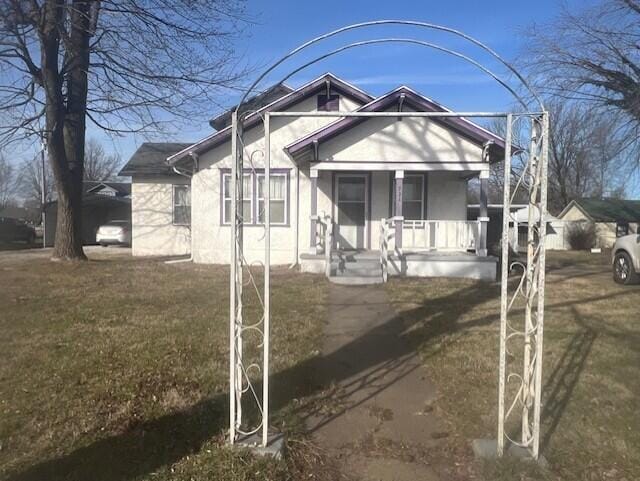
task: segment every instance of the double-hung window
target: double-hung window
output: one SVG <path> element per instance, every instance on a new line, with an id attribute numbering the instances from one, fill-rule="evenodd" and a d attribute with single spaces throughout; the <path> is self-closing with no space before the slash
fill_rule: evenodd
<path id="1" fill-rule="evenodd" d="M 265 218 L 265 179 L 264 170 L 253 172 L 245 172 L 243 176 L 243 219 L 245 224 L 252 225 L 264 224 Z M 270 202 L 271 206 L 270 219 L 270 225 L 288 225 L 289 181 L 288 173 L 280 171 L 272 171 L 270 177 Z M 223 172 L 223 195 L 222 224 L 230 224 L 233 217 L 231 209 L 232 189 L 232 182 L 231 173 Z"/>
<path id="2" fill-rule="evenodd" d="M 191 222 L 191 194 L 189 185 L 173 185 L 173 225 L 179 225 L 190 226 Z"/>
<path id="3" fill-rule="evenodd" d="M 402 214 L 405 220 L 422 220 L 425 218 L 424 213 L 424 175 L 420 174 L 418 175 L 406 174 L 403 180 L 402 205 Z"/>
<path id="4" fill-rule="evenodd" d="M 246 172 L 243 176 L 242 194 L 243 194 L 242 208 L 243 222 L 247 224 L 253 223 L 253 181 L 252 174 Z M 231 208 L 232 190 L 232 178 L 231 173 L 223 173 L 223 200 L 224 204 L 223 209 L 223 224 L 230 224 L 233 217 L 233 215 Z"/>
<path id="5" fill-rule="evenodd" d="M 287 175 L 283 173 L 270 174 L 270 203 L 271 207 L 270 214 L 270 225 L 283 225 L 287 223 L 286 215 L 287 211 Z M 265 221 L 265 174 L 257 174 L 258 193 L 258 222 L 262 225 Z"/>

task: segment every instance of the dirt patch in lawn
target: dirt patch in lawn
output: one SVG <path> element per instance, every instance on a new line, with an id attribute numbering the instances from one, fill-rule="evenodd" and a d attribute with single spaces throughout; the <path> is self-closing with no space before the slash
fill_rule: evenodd
<path id="1" fill-rule="evenodd" d="M 549 256 L 547 283 L 541 448 L 550 465 L 548 470 L 507 460 L 475 467 L 485 480 L 630 480 L 640 479 L 640 409 L 640 379 L 638 372 L 640 361 L 640 286 L 624 287 L 612 283 L 608 254 L 569 253 L 551 252 Z M 448 421 L 452 435 L 449 442 L 462 456 L 450 462 L 470 463 L 471 440 L 475 438 L 495 438 L 497 422 L 497 380 L 499 309 L 499 285 L 468 280 L 440 279 L 417 279 L 413 280 L 392 280 L 386 288 L 398 312 L 405 318 L 420 346 L 424 363 L 439 392 L 434 408 Z"/>

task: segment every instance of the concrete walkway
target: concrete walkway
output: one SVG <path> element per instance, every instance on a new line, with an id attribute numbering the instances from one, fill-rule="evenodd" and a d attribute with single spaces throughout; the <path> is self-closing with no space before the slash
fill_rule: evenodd
<path id="1" fill-rule="evenodd" d="M 331 285 L 330 289 L 328 318 L 325 333 L 322 362 L 317 368 L 320 379 L 327 388 L 319 402 L 324 412 L 315 414 L 308 424 L 317 443 L 348 477 L 368 481 L 440 480 L 430 460 L 430 454 L 447 435 L 444 425 L 433 412 L 432 405 L 435 398 L 435 389 L 428 379 L 417 353 L 400 338 L 406 327 L 390 305 L 383 286 L 348 287 Z"/>

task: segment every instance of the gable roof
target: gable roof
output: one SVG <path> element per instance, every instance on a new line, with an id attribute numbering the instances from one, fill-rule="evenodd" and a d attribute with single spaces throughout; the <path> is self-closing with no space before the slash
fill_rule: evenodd
<path id="1" fill-rule="evenodd" d="M 402 101 L 402 105 L 407 105 L 420 112 L 450 112 L 450 110 L 438 103 L 418 93 L 406 86 L 402 86 L 373 100 L 355 111 L 360 112 L 381 112 Z M 503 138 L 462 117 L 433 117 L 432 120 L 463 136 L 472 142 L 481 145 L 488 141 L 494 142 L 489 152 L 492 160 L 499 160 L 500 156 L 504 156 L 504 150 L 505 142 Z M 313 144 L 325 142 L 362 123 L 369 119 L 368 117 L 345 117 L 329 124 L 286 146 L 285 150 L 292 155 L 298 154 L 306 149 L 312 148 Z"/>
<path id="2" fill-rule="evenodd" d="M 145 175 L 166 175 L 174 173 L 171 167 L 167 165 L 166 158 L 188 147 L 193 144 L 187 143 L 160 143 L 144 142 L 140 146 L 117 175 L 122 176 Z"/>
<path id="3" fill-rule="evenodd" d="M 580 209 L 588 218 L 594 222 L 640 222 L 640 200 L 629 200 L 608 198 L 602 199 L 583 198 L 571 201 L 558 217 L 562 219 L 567 212 L 574 206 Z"/>
<path id="4" fill-rule="evenodd" d="M 97 193 L 106 188 L 113 190 L 116 194 L 116 196 L 127 196 L 131 194 L 131 184 L 128 182 L 95 181 L 94 181 L 83 181 L 84 191 L 85 194 L 93 193 Z"/>
<path id="5" fill-rule="evenodd" d="M 243 124 L 245 131 L 261 123 L 261 113 L 269 111 L 281 111 L 327 88 L 328 82 L 332 91 L 336 92 L 365 104 L 371 101 L 373 97 L 349 83 L 340 79 L 331 73 L 327 73 L 322 76 L 302 86 L 297 89 L 252 113 L 245 118 Z M 191 153 L 201 153 L 209 150 L 227 141 L 231 136 L 231 126 L 227 127 L 168 157 L 168 164 L 173 165 Z"/>
<path id="6" fill-rule="evenodd" d="M 278 83 L 264 91 L 246 100 L 242 105 L 240 109 L 240 113 L 252 110 L 257 110 L 290 93 L 293 92 L 294 89 L 282 83 Z M 236 104 L 223 113 L 214 118 L 209 121 L 210 126 L 217 130 L 221 130 L 227 127 L 231 124 L 232 113 L 239 106 Z"/>

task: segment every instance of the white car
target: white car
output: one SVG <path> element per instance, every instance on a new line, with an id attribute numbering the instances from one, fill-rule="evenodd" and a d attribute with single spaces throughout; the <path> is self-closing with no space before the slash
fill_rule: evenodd
<path id="1" fill-rule="evenodd" d="M 615 282 L 626 285 L 638 283 L 640 280 L 640 234 L 636 233 L 618 238 L 615 243 L 612 250 L 613 278 Z"/>
<path id="2" fill-rule="evenodd" d="M 107 222 L 106 224 L 100 226 L 96 235 L 96 242 L 105 248 L 108 245 L 130 245 L 131 241 L 131 226 L 129 221 L 123 220 L 115 220 Z"/>

